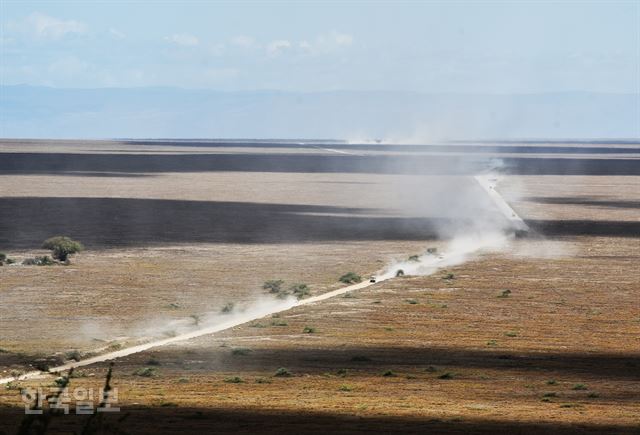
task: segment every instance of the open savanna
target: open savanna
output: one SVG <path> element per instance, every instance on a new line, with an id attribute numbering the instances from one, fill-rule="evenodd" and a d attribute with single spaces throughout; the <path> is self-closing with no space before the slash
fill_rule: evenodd
<path id="1" fill-rule="evenodd" d="M 517 170 L 503 180 L 499 188 L 536 231 L 536 236 L 514 240 L 505 251 L 486 253 L 430 276 L 396 278 L 353 293 L 257 320 L 223 332 L 125 357 L 115 361 L 112 384 L 117 387 L 120 413 L 105 417 L 104 424 L 127 433 L 196 433 L 206 430 L 242 432 L 359 432 L 364 431 L 636 433 L 640 428 L 640 338 L 638 176 L 628 173 L 634 157 L 627 157 L 614 175 L 575 174 L 534 176 Z M 71 266 L 34 267 L 4 266 L 1 271 L 3 361 L 5 372 L 28 369 L 29 358 L 77 349 L 88 350 L 167 333 L 164 326 L 171 320 L 219 310 L 226 303 L 248 304 L 262 294 L 261 283 L 269 278 L 308 283 L 315 293 L 337 288 L 339 275 L 350 270 L 366 275 L 433 245 L 445 249 L 447 230 L 479 215 L 484 222 L 498 220 L 481 202 L 464 200 L 484 194 L 463 174 L 440 175 L 325 171 L 298 172 L 258 171 L 149 172 L 135 176 L 121 167 L 96 167 L 43 172 L 31 168 L 1 172 L 0 216 L 6 224 L 0 234 L 7 253 L 19 259 L 36 254 L 41 239 L 63 232 L 86 243 L 87 251 L 74 258 Z M 19 388 L 52 384 L 54 375 L 42 379 L 16 382 L 0 391 L 0 430 L 13 434 L 23 417 Z M 70 385 L 99 387 L 104 381 L 107 363 L 78 369 Z M 73 414 L 52 419 L 51 432 L 79 431 L 87 418 Z M 441 192 L 459 191 L 458 196 L 442 198 Z M 282 367 L 289 376 L 275 376 Z"/>

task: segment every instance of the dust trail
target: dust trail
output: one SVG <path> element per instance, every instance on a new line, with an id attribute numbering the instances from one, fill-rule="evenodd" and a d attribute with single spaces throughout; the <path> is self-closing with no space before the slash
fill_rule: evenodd
<path id="1" fill-rule="evenodd" d="M 0 384 L 23 380 L 36 379 L 51 373 L 55 373 L 127 356 L 154 348 L 171 344 L 226 330 L 248 322 L 257 320 L 270 315 L 287 311 L 292 308 L 317 303 L 352 291 L 364 289 L 377 283 L 366 281 L 340 288 L 326 293 L 301 300 L 291 298 L 283 300 L 276 299 L 258 302 L 242 312 L 230 315 L 228 320 L 167 338 L 153 341 L 93 357 L 84 360 L 72 362 L 51 368 L 48 372 L 35 371 L 26 373 L 16 377 L 9 377 L 0 379 Z M 417 262 L 407 262 L 397 263 L 383 271 L 375 278 L 378 283 L 395 277 L 395 271 L 401 267 L 407 275 L 425 275 L 433 273 L 441 268 L 461 264 L 473 254 L 484 249 L 494 249 L 502 246 L 507 240 L 506 236 L 501 237 L 492 234 L 481 238 L 474 237 L 468 238 L 461 237 L 453 240 L 445 251 L 438 255 L 426 254 Z"/>
<path id="2" fill-rule="evenodd" d="M 476 180 L 488 194 L 493 202 L 507 219 L 512 227 L 509 232 L 502 229 L 475 231 L 470 234 L 454 237 L 442 253 L 427 250 L 424 254 L 410 260 L 394 263 L 379 273 L 374 281 L 381 282 L 395 277 L 400 269 L 406 275 L 430 275 L 442 268 L 462 264 L 481 252 L 503 250 L 518 231 L 528 231 L 528 227 L 524 222 L 506 202 L 495 189 L 498 179 L 494 174 L 475 176 Z M 360 290 L 372 286 L 375 282 L 365 281 L 302 300 L 293 299 L 260 301 L 243 311 L 231 315 L 222 322 L 210 324 L 217 321 L 218 317 L 207 319 L 208 326 L 179 334 L 172 337 L 153 341 L 86 359 L 65 364 L 49 369 L 49 373 L 55 373 L 127 356 L 157 347 L 171 344 L 226 330 L 273 314 L 284 312 L 292 308 L 315 303 L 356 290 Z M 0 379 L 0 384 L 5 384 L 10 382 L 37 378 L 47 374 L 46 372 L 34 371 L 19 376 Z"/>

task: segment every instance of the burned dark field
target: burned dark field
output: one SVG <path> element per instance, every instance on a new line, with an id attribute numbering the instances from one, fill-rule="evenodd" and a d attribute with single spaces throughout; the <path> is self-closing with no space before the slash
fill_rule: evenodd
<path id="1" fill-rule="evenodd" d="M 104 417 L 105 428 L 122 433 L 196 433 L 213 428 L 221 432 L 354 432 L 377 431 L 479 433 L 636 433 L 640 428 L 640 219 L 640 147 L 633 143 L 466 143 L 420 146 L 328 142 L 116 141 L 5 141 L 0 142 L 0 251 L 17 262 L 0 267 L 0 379 L 29 372 L 43 359 L 61 363 L 167 337 L 216 317 L 225 306 L 250 307 L 270 298 L 261 287 L 268 280 L 307 284 L 312 296 L 342 287 L 339 277 L 350 270 L 365 278 L 430 247 L 445 252 L 465 237 L 509 232 L 509 224 L 472 177 L 491 170 L 502 175 L 497 189 L 533 231 L 491 249 L 471 249 L 465 260 L 422 276 L 401 276 L 340 296 L 248 322 L 224 331 L 155 348 L 114 360 L 112 385 L 118 388 L 119 413 Z M 20 388 L 53 385 L 57 373 L 3 384 L 0 393 L 0 431 L 14 434 L 25 416 Z M 44 239 L 64 234 L 82 242 L 87 249 L 73 257 L 70 265 L 22 266 L 23 259 L 49 253 L 39 247 Z M 77 368 L 69 386 L 102 386 L 108 361 Z M 79 432 L 88 418 L 72 413 L 51 419 L 50 433 Z"/>

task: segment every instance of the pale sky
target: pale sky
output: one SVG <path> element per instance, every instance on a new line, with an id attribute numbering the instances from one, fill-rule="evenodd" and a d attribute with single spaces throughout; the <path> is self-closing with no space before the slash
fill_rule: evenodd
<path id="1" fill-rule="evenodd" d="M 14 1 L 0 0 L 1 45 L 0 78 L 3 85 L 24 84 L 58 87 L 118 87 L 163 86 L 215 89 L 224 91 L 269 89 L 308 92 L 334 90 L 399 90 L 428 92 L 523 93 L 576 91 L 640 93 L 640 1 L 521 1 L 325 2 L 101 1 Z"/>

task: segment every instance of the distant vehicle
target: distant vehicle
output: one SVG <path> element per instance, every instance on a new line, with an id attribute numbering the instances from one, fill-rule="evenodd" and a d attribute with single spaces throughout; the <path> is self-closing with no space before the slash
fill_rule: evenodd
<path id="1" fill-rule="evenodd" d="M 376 282 L 376 278 L 375 276 L 371 276 L 369 280 L 370 283 L 374 283 Z"/>

